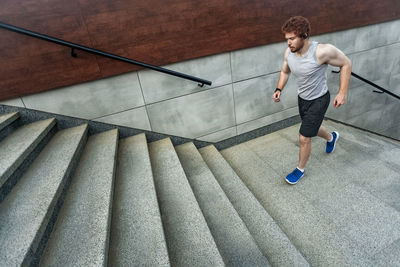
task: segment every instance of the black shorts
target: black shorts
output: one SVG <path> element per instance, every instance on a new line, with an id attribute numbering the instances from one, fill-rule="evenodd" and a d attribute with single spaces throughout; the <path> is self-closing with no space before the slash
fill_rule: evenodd
<path id="1" fill-rule="evenodd" d="M 299 111 L 302 122 L 299 132 L 305 137 L 312 137 L 317 136 L 318 131 L 321 125 L 330 102 L 330 95 L 329 91 L 324 95 L 312 100 L 305 100 L 299 97 L 298 98 L 298 103 Z"/>

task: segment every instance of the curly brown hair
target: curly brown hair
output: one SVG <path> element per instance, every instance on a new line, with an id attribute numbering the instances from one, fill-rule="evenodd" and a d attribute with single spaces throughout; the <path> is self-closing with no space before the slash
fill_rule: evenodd
<path id="1" fill-rule="evenodd" d="M 310 23 L 307 18 L 300 16 L 295 16 L 290 18 L 283 24 L 283 25 L 281 29 L 283 33 L 287 33 L 294 32 L 298 36 L 302 36 L 306 35 L 308 37 L 311 31 Z"/>

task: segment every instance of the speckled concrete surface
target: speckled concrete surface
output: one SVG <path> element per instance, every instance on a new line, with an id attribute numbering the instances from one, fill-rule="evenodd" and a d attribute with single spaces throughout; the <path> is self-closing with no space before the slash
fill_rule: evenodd
<path id="1" fill-rule="evenodd" d="M 141 134 L 133 137 L 120 140 L 119 147 L 116 179 L 113 206 L 113 214 L 110 244 L 110 253 L 109 266 L 170 266 L 168 253 L 155 188 L 145 134 Z"/>
<path id="2" fill-rule="evenodd" d="M 256 243 L 253 237 L 223 191 L 210 170 L 193 143 L 188 143 L 175 147 L 180 161 L 209 227 L 220 252 L 227 266 L 270 266 L 269 262 L 262 253 Z"/>
<path id="3" fill-rule="evenodd" d="M 100 134 L 94 135 L 89 138 L 75 174 L 73 178 L 53 231 L 48 242 L 40 262 L 40 266 L 103 266 L 107 264 L 112 204 L 114 176 L 115 172 L 115 165 L 117 150 L 118 130 L 112 130 Z"/>
<path id="4" fill-rule="evenodd" d="M 56 123 L 55 119 L 49 119 L 47 120 L 41 121 L 29 124 L 21 127 L 2 141 L 0 144 L 0 188 L 10 176 L 41 141 Z"/>
<path id="5" fill-rule="evenodd" d="M 149 144 L 149 149 L 157 193 L 161 213 L 166 237 L 171 264 L 173 266 L 225 266 L 224 262 L 220 254 L 198 204 L 180 163 L 170 139 L 164 139 Z"/>
<path id="6" fill-rule="evenodd" d="M 328 155 L 324 152 L 326 141 L 316 138 L 312 142 L 313 150 L 306 169 L 306 175 L 296 186 L 290 186 L 284 182 L 284 177 L 296 167 L 298 156 L 297 134 L 298 127 L 294 126 L 225 150 L 221 152 L 245 183 L 290 239 L 312 265 L 343 265 L 350 264 L 366 266 L 374 265 L 375 255 L 396 246 L 394 242 L 400 238 L 400 214 L 393 202 L 388 199 L 388 195 L 400 195 L 398 183 L 400 179 L 399 158 L 390 157 L 385 153 L 390 150 L 394 156 L 400 152 L 400 143 L 392 140 L 346 126 L 326 121 L 328 128 L 340 131 L 340 138 L 333 154 Z"/>
<path id="7" fill-rule="evenodd" d="M 199 150 L 211 171 L 244 222 L 256 241 L 259 247 L 268 259 L 272 266 L 310 266 L 304 258 L 294 245 L 290 241 L 274 220 L 262 206 L 234 171 L 227 161 L 221 155 L 214 146 L 209 146 Z"/>
<path id="8" fill-rule="evenodd" d="M 71 169 L 71 164 L 76 156 L 76 152 L 87 131 L 87 125 L 73 128 L 62 131 L 56 134 L 34 162 L 19 182 L 1 203 L 0 208 L 0 262 L 5 266 L 19 266 L 23 264 L 29 265 L 32 260 L 33 255 L 36 251 L 51 216 L 57 200 L 61 193 L 66 178 L 69 174 Z"/>
<path id="9" fill-rule="evenodd" d="M 18 118 L 19 118 L 19 113 L 17 112 L 12 112 L 14 113 L 5 114 L 0 116 L 0 131 L 10 124 L 11 123 Z"/>

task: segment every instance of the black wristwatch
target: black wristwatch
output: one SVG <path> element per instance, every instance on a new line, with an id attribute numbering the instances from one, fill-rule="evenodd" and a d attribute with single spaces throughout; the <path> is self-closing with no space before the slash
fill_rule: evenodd
<path id="1" fill-rule="evenodd" d="M 278 91 L 281 92 L 282 90 L 278 88 L 276 88 L 274 92 Z"/>

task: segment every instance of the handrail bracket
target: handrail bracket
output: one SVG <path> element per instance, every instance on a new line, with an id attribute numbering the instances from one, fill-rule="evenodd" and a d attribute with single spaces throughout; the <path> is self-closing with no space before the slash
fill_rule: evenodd
<path id="1" fill-rule="evenodd" d="M 77 57 L 77 54 L 75 52 L 75 48 L 71 48 L 71 56 L 75 58 Z"/>
<path id="2" fill-rule="evenodd" d="M 385 93 L 389 95 L 398 99 L 400 99 L 400 96 L 397 95 L 386 89 L 385 89 L 378 85 L 360 76 L 359 75 L 352 72 L 351 71 L 351 75 L 360 80 L 378 89 L 378 90 L 375 90 L 374 88 L 373 92 L 376 93 L 382 94 Z M 332 73 L 340 73 L 340 69 L 339 71 L 336 71 L 332 70 Z M 379 89 L 381 91 L 378 91 Z"/>
<path id="3" fill-rule="evenodd" d="M 206 80 L 202 79 L 182 73 L 163 68 L 127 58 L 92 48 L 84 46 L 42 34 L 21 28 L 11 25 L 4 23 L 0 21 L 0 28 L 27 35 L 36 38 L 51 42 L 71 48 L 71 56 L 75 58 L 78 56 L 75 52 L 75 49 L 93 54 L 102 56 L 116 60 L 132 64 L 164 73 L 175 76 L 181 78 L 190 80 L 196 82 L 198 82 L 200 87 L 204 87 L 204 84 L 211 85 L 213 82 Z"/>

